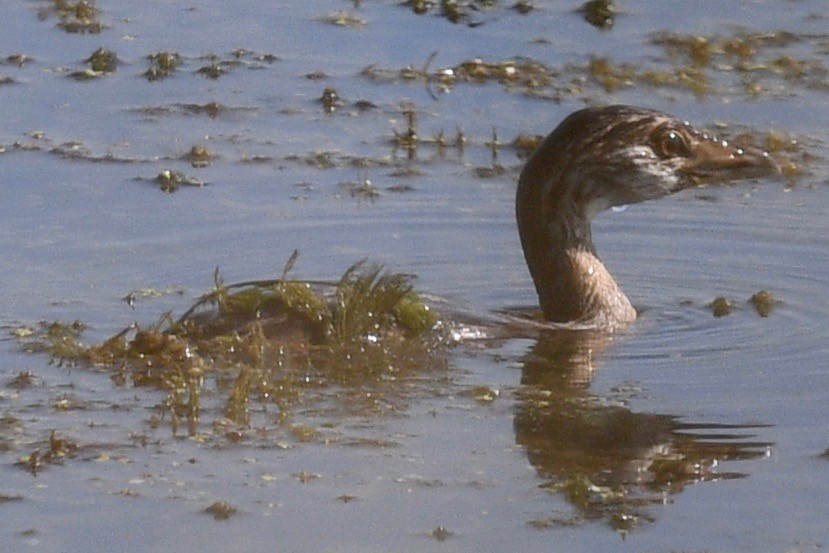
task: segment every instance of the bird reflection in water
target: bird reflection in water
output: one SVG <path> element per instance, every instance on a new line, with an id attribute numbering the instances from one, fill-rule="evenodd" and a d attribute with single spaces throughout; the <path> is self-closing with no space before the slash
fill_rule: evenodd
<path id="1" fill-rule="evenodd" d="M 676 415 L 634 412 L 620 401 L 609 401 L 591 394 L 588 389 L 598 356 L 608 345 L 611 337 L 606 334 L 586 331 L 557 331 L 541 335 L 523 359 L 520 396 L 514 419 L 515 440 L 525 451 L 530 462 L 545 481 L 542 487 L 561 494 L 577 510 L 575 515 L 550 520 L 561 525 L 581 520 L 603 520 L 619 531 L 626 532 L 640 520 L 653 520 L 655 513 L 648 506 L 662 504 L 689 485 L 697 482 L 746 477 L 748 473 L 722 470 L 718 465 L 722 461 L 754 459 L 765 456 L 773 443 L 755 440 L 755 432 L 764 425 L 740 425 L 684 422 Z"/>

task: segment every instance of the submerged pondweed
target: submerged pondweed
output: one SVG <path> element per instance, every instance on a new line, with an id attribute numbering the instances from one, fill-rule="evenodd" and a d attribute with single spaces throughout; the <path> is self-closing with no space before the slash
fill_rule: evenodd
<path id="1" fill-rule="evenodd" d="M 296 254 L 288 261 L 282 275 L 275 279 L 226 284 L 217 269 L 214 275 L 214 289 L 200 297 L 178 320 L 166 313 L 150 326 L 130 325 L 100 344 L 84 345 L 80 340 L 83 324 L 49 323 L 14 334 L 29 352 L 47 352 L 56 362 L 86 364 L 111 370 L 116 383 L 158 387 L 167 395 L 157 408 L 170 420 L 174 431 L 186 423 L 189 435 L 203 433 L 204 388 L 223 390 L 222 406 L 211 403 L 213 412 L 220 413 L 212 425 L 213 432 L 238 442 L 252 424 L 251 402 L 276 406 L 276 420 L 295 441 L 329 440 L 333 438 L 307 424 L 291 424 L 293 408 L 303 402 L 305 407 L 332 394 L 348 404 L 343 407 L 368 414 L 389 409 L 412 388 L 394 388 L 399 377 L 445 365 L 436 348 L 445 341 L 438 331 L 438 317 L 412 288 L 410 276 L 386 271 L 381 267 L 361 261 L 351 266 L 337 282 L 295 280 L 286 277 L 296 259 Z M 217 395 L 208 394 L 214 403 Z"/>

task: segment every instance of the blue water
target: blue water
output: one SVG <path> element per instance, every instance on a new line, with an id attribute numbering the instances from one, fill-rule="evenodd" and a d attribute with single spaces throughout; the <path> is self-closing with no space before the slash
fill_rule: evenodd
<path id="1" fill-rule="evenodd" d="M 829 369 L 826 364 L 829 276 L 827 36 L 825 6 L 820 0 L 706 3 L 704 10 L 677 3 L 624 2 L 611 31 L 594 30 L 574 12 L 579 2 L 541 2 L 525 17 L 504 3 L 470 14 L 474 26 L 451 24 L 434 11 L 421 17 L 396 2 L 151 2 L 99 2 L 101 34 L 66 34 L 52 11 L 41 21 L 36 12 L 51 2 L 15 2 L 5 8 L 0 57 L 24 52 L 32 62 L 0 65 L 0 73 L 17 81 L 0 87 L 0 245 L 4 296 L 0 321 L 8 329 L 45 320 L 81 320 L 89 325 L 87 340 L 100 340 L 136 320 L 148 324 L 169 308 L 179 313 L 210 285 L 217 265 L 228 282 L 277 275 L 293 249 L 300 249 L 297 277 L 334 278 L 363 256 L 417 276 L 417 288 L 484 311 L 529 305 L 536 301 L 514 229 L 512 196 L 521 161 L 510 147 L 498 151 L 504 174 L 483 180 L 472 169 L 489 164 L 493 126 L 504 143 L 521 134 L 544 134 L 583 103 L 633 103 L 663 109 L 703 126 L 718 122 L 792 134 L 814 158 L 791 190 L 775 179 L 694 191 L 600 216 L 593 228 L 600 254 L 643 316 L 634 326 L 594 350 L 589 378 L 563 379 L 567 402 L 605 405 L 596 416 L 630 418 L 644 451 L 678 449 L 681 424 L 734 427 L 710 441 L 745 443 L 746 459 L 721 461 L 714 470 L 742 477 L 705 480 L 669 494 L 622 540 L 606 518 L 586 519 L 562 494 L 542 488 L 563 466 L 551 434 L 558 421 L 535 434 L 520 432 L 522 412 L 536 413 L 526 394 L 550 387 L 544 369 L 539 384 L 527 360 L 539 343 L 526 337 L 451 351 L 445 389 L 416 393 L 392 416 L 317 417 L 341 436 L 368 434 L 396 444 L 381 448 L 294 443 L 277 433 L 248 446 L 174 438 L 167 423 L 148 424 L 161 393 L 115 385 L 105 370 L 51 365 L 45 357 L 20 354 L 14 340 L 0 342 L 0 414 L 22 422 L 0 426 L 0 494 L 22 498 L 0 503 L 0 535 L 7 551 L 164 551 L 181 546 L 196 550 L 399 551 L 599 551 L 820 551 L 829 543 L 829 461 L 819 455 L 829 447 Z M 786 55 L 812 63 L 809 77 L 787 80 L 770 73 L 750 74 L 766 88 L 756 97 L 743 92 L 740 75 L 721 68 L 709 70 L 716 91 L 701 97 L 680 88 L 630 86 L 610 94 L 588 79 L 574 82 L 566 64 L 585 64 L 591 54 L 642 67 L 669 68 L 664 52 L 647 39 L 656 29 L 716 36 L 781 30 L 799 34 L 799 41 L 759 52 L 763 60 Z M 435 51 L 429 69 L 449 68 L 474 57 L 490 62 L 529 57 L 559 69 L 567 91 L 558 102 L 525 95 L 495 83 L 459 83 L 446 93 L 417 81 L 377 82 L 360 75 L 364 67 L 421 68 Z M 406 126 L 403 105 L 413 103 L 420 135 L 465 133 L 470 140 L 463 152 L 422 144 L 413 163 L 390 143 Z M 77 457 L 33 476 L 12 463 L 44 444 L 52 429 L 86 447 Z M 83 83 L 65 76 L 103 45 L 121 59 L 117 72 Z M 143 78 L 147 55 L 163 50 L 181 52 L 185 63 L 172 77 L 151 83 Z M 238 47 L 253 52 L 216 81 L 195 73 L 210 52 L 227 61 Z M 207 186 L 163 194 L 151 179 L 167 168 L 200 178 Z M 762 288 L 780 301 L 768 318 L 760 318 L 745 301 Z M 339 183 L 370 179 L 382 195 L 372 200 L 351 197 Z M 362 28 L 339 28 L 316 19 L 342 9 L 367 21 Z M 240 513 L 222 523 L 199 511 L 218 499 L 233 503 Z M 199 170 L 180 158 L 198 143 L 220 156 Z M 134 289 L 182 290 L 129 307 L 121 298 Z M 492 404 L 480 404 L 458 392 L 478 384 L 502 393 Z M 318 101 L 325 86 L 334 86 L 347 105 L 328 115 Z M 734 314 L 715 319 L 705 305 L 719 295 L 734 301 Z M 324 170 L 293 159 L 330 151 L 337 166 Z M 38 376 L 38 384 L 20 391 L 4 384 L 23 370 Z M 213 102 L 229 107 L 216 117 L 188 112 L 186 105 Z M 527 524 L 546 517 L 578 523 L 538 530 Z M 52 406 L 67 396 L 83 407 L 62 412 Z M 584 434 L 602 429 L 577 410 Z M 440 525 L 453 533 L 445 542 L 428 535 Z M 62 155 L 76 141 L 86 160 Z M 294 475 L 304 471 L 322 476 L 303 485 Z M 529 452 L 532 439 L 546 452 L 541 461 Z M 416 176 L 394 176 L 396 168 L 418 168 Z M 364 98 L 377 107 L 360 111 L 353 103 Z M 278 61 L 255 62 L 256 54 L 274 54 Z M 347 163 L 354 157 L 369 159 L 368 167 Z M 220 412 L 204 416 L 205 432 Z M 328 75 L 320 81 L 305 76 L 317 70 Z M 410 192 L 385 191 L 405 183 Z"/>

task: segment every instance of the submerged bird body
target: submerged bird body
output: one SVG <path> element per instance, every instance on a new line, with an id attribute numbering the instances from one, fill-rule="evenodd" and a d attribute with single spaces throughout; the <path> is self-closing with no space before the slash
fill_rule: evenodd
<path id="1" fill-rule="evenodd" d="M 618 328 L 635 320 L 637 312 L 598 257 L 592 238 L 590 221 L 598 213 L 610 207 L 635 203 L 664 196 L 696 185 L 701 181 L 721 181 L 769 174 L 777 169 L 767 153 L 751 148 L 740 148 L 719 140 L 665 113 L 631 106 L 609 106 L 583 109 L 570 114 L 538 147 L 522 171 L 516 195 L 516 213 L 520 237 L 526 261 L 534 282 L 545 319 L 559 323 L 575 323 L 604 328 Z"/>

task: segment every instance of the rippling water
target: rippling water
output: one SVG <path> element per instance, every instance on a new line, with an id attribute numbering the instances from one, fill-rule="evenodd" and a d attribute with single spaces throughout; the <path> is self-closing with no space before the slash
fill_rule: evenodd
<path id="1" fill-rule="evenodd" d="M 405 385 L 415 390 L 385 416 L 309 414 L 314 424 L 341 437 L 332 443 L 304 443 L 273 429 L 272 413 L 260 405 L 261 435 L 242 443 L 180 439 L 155 419 L 161 393 L 117 384 L 104 369 L 60 366 L 19 351 L 14 339 L 0 342 L 0 517 L 4 550 L 19 551 L 222 549 L 314 551 L 480 550 L 822 551 L 829 542 L 828 448 L 829 178 L 826 14 L 822 1 L 707 3 L 705 14 L 667 4 L 624 2 L 611 30 L 593 29 L 575 11 L 579 2 L 539 2 L 527 16 L 500 2 L 452 24 L 434 8 L 421 17 L 397 2 L 150 2 L 139 5 L 116 0 L 98 2 L 102 33 L 66 34 L 50 2 L 15 2 L 5 7 L 0 59 L 22 52 L 32 60 L 0 63 L 2 122 L 0 129 L 0 242 L 4 296 L 0 322 L 10 329 L 44 320 L 80 320 L 89 325 L 87 340 L 101 340 L 135 320 L 148 324 L 169 308 L 179 313 L 211 283 L 217 265 L 228 281 L 277 276 L 294 247 L 301 251 L 298 276 L 332 279 L 363 256 L 416 276 L 418 288 L 465 309 L 492 312 L 536 303 L 514 228 L 512 196 L 522 161 L 507 144 L 497 151 L 502 171 L 483 179 L 475 169 L 490 168 L 493 127 L 504 144 L 520 134 L 544 134 L 584 102 L 641 104 L 675 113 L 697 124 L 789 133 L 809 155 L 791 154 L 807 173 L 790 187 L 773 179 L 700 189 L 600 216 L 593 231 L 602 257 L 642 315 L 636 324 L 612 338 L 559 333 L 478 341 L 450 350 L 446 378 L 421 375 Z M 758 52 L 759 60 L 777 60 L 778 72 L 732 73 L 715 52 L 709 94 L 639 83 L 607 91 L 582 68 L 593 54 L 642 69 L 670 69 L 671 57 L 647 38 L 658 30 L 736 38 L 747 32 L 792 32 L 796 37 Z M 492 82 L 426 86 L 422 79 L 377 81 L 360 74 L 366 68 L 455 68 L 474 57 L 489 62 L 530 58 L 554 68 L 560 87 L 538 95 Z M 34 476 L 13 463 L 47 443 L 51 431 L 78 443 L 80 454 Z M 414 105 L 420 136 L 465 134 L 464 149 L 421 144 L 413 160 L 392 139 L 406 130 L 405 104 Z M 68 78 L 101 45 L 114 51 L 120 60 L 116 72 L 87 82 Z M 162 49 L 182 53 L 184 65 L 168 79 L 146 81 L 147 56 Z M 153 180 L 163 170 L 181 171 L 207 183 L 164 195 Z M 205 395 L 204 432 L 221 414 L 221 384 Z M 208 167 L 194 169 L 182 156 L 201 143 L 218 156 Z M 128 307 L 121 297 L 146 286 L 175 292 Z M 776 299 L 769 317 L 761 317 L 747 300 L 763 288 Z M 317 20 L 340 9 L 365 21 L 352 29 Z M 240 512 L 218 522 L 199 511 L 222 499 Z M 367 180 L 382 193 L 376 198 L 354 197 L 343 184 Z M 227 73 L 213 81 L 195 72 L 212 59 L 227 61 Z M 326 86 L 334 86 L 345 105 L 327 114 L 319 100 Z M 716 319 L 708 304 L 720 295 L 733 301 L 733 313 Z M 35 384 L 16 388 L 11 379 L 28 370 Z M 805 75 L 780 76 L 794 62 L 804 62 Z M 482 389 L 500 392 L 494 401 L 475 401 Z M 758 80 L 762 92 L 748 95 L 743 80 Z M 223 107 L 211 117 L 211 101 Z"/>

